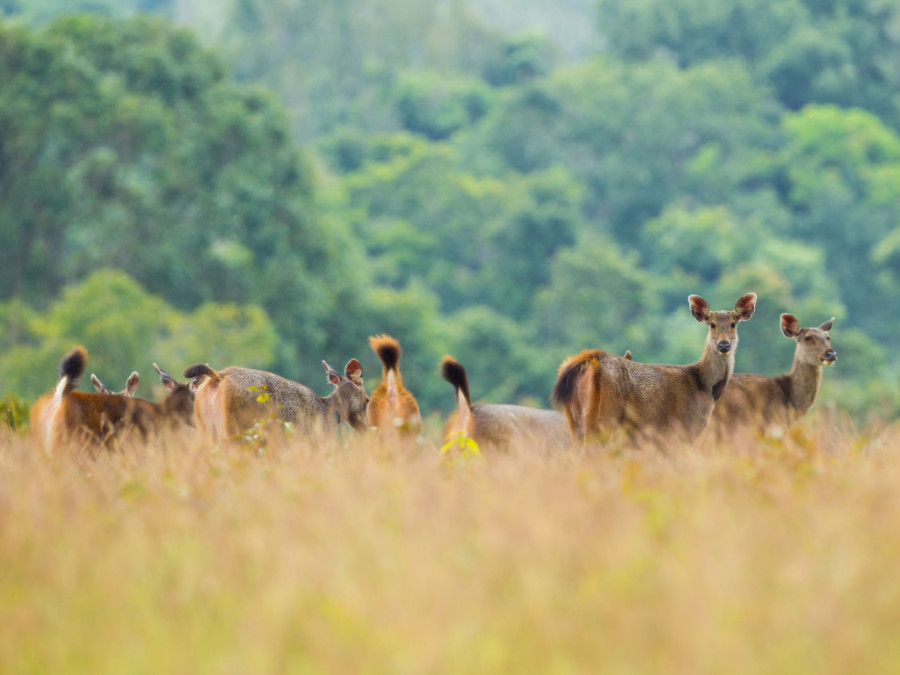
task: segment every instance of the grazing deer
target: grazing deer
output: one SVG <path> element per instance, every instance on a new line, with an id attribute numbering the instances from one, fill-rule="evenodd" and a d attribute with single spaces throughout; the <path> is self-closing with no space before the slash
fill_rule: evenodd
<path id="1" fill-rule="evenodd" d="M 700 360 L 691 365 L 642 364 L 599 350 L 586 350 L 562 362 L 552 393 L 552 400 L 562 407 L 574 438 L 582 442 L 586 437 L 620 428 L 635 431 L 660 431 L 677 430 L 692 435 L 700 433 L 707 425 L 715 405 L 724 392 L 733 372 L 735 351 L 738 343 L 737 324 L 751 318 L 755 310 L 757 294 L 749 293 L 739 299 L 732 311 L 711 311 L 706 301 L 694 294 L 688 297 L 691 313 L 697 321 L 708 324 L 708 333 Z"/>
<path id="2" fill-rule="evenodd" d="M 368 403 L 367 412 L 369 423 L 380 431 L 394 430 L 417 436 L 421 431 L 421 418 L 418 404 L 414 396 L 404 386 L 399 367 L 399 359 L 402 353 L 399 343 L 393 338 L 387 335 L 369 337 L 369 343 L 373 351 L 378 355 L 383 365 L 381 382 L 372 394 Z"/>
<path id="3" fill-rule="evenodd" d="M 196 378 L 197 384 L 194 411 L 197 426 L 218 438 L 234 438 L 274 411 L 282 421 L 293 424 L 299 433 L 306 436 L 326 428 L 334 428 L 341 422 L 346 422 L 360 434 L 368 429 L 366 406 L 368 401 L 363 384 L 362 367 L 356 359 L 351 359 L 346 366 L 344 377 L 323 361 L 328 378 L 336 389 L 326 397 L 321 397 L 308 387 L 269 372 L 233 366 L 216 372 L 208 364 L 196 364 L 185 370 L 185 377 Z"/>
<path id="4" fill-rule="evenodd" d="M 117 395 L 128 397 L 133 397 L 139 383 L 139 372 L 133 371 L 126 381 L 126 385 L 125 389 L 119 392 L 112 392 L 95 374 L 91 373 L 91 380 L 97 392 L 97 393 Z"/>
<path id="5" fill-rule="evenodd" d="M 524 406 L 503 404 L 471 404 L 466 369 L 451 356 L 444 356 L 440 366 L 442 375 L 455 389 L 458 407 L 445 424 L 444 441 L 449 442 L 461 434 L 476 441 L 480 446 L 503 450 L 511 450 L 518 446 L 538 447 L 549 450 L 566 449 L 570 444 L 571 438 L 565 416 L 557 411 L 536 409 Z"/>
<path id="6" fill-rule="evenodd" d="M 738 426 L 748 426 L 763 432 L 772 426 L 790 426 L 806 413 L 815 401 L 821 383 L 823 367 L 834 364 L 837 358 L 836 352 L 831 348 L 829 332 L 835 321 L 834 317 L 817 327 L 801 328 L 798 320 L 790 314 L 782 314 L 780 318 L 781 329 L 785 337 L 795 340 L 796 346 L 792 368 L 789 373 L 772 377 L 755 374 L 735 373 L 725 393 L 717 404 L 713 414 L 711 424 L 716 434 L 721 437 Z"/>
<path id="7" fill-rule="evenodd" d="M 83 347 L 78 346 L 63 358 L 59 369 L 60 379 L 53 393 L 44 395 L 34 405 L 31 412 L 31 427 L 45 448 L 51 450 L 64 442 L 77 441 L 109 445 L 124 429 L 136 430 L 144 440 L 151 433 L 166 425 L 189 421 L 192 408 L 192 387 L 188 384 L 177 383 L 154 364 L 170 393 L 161 405 L 124 395 L 107 393 L 88 393 L 76 391 L 77 384 L 85 369 L 87 353 Z"/>
<path id="8" fill-rule="evenodd" d="M 152 403 L 157 425 L 163 424 L 173 427 L 184 425 L 193 426 L 194 400 L 197 384 L 193 381 L 186 383 L 178 382 L 170 375 L 155 363 L 151 364 L 159 375 L 162 383 L 168 393 L 160 404 Z"/>

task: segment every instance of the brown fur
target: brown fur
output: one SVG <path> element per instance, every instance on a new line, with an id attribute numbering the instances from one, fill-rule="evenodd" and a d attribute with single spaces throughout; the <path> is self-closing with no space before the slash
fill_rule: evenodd
<path id="1" fill-rule="evenodd" d="M 124 433 L 136 431 L 141 440 L 164 426 L 189 420 L 186 412 L 192 408 L 190 385 L 177 383 L 167 386 L 170 393 L 161 404 L 118 394 L 81 392 L 74 390 L 85 366 L 87 352 L 81 347 L 77 347 L 63 359 L 60 371 L 61 377 L 54 392 L 41 397 L 32 408 L 30 419 L 32 431 L 47 451 L 52 451 L 62 445 L 74 442 L 90 445 L 100 444 L 109 446 Z"/>
<path id="2" fill-rule="evenodd" d="M 821 382 L 823 366 L 834 364 L 837 356 L 831 346 L 828 332 L 834 323 L 834 318 L 817 327 L 800 328 L 796 318 L 788 314 L 782 314 L 780 321 L 782 331 L 785 336 L 796 341 L 795 353 L 791 372 L 772 377 L 755 374 L 734 373 L 727 390 L 715 408 L 711 423 L 716 434 L 722 438 L 738 427 L 748 427 L 762 433 L 773 426 L 787 427 L 793 424 L 809 410 L 816 398 Z"/>
<path id="3" fill-rule="evenodd" d="M 379 357 L 382 362 L 382 379 L 372 394 L 368 404 L 367 411 L 369 423 L 380 431 L 399 431 L 404 434 L 417 435 L 421 432 L 421 418 L 418 404 L 413 394 L 404 387 L 403 380 L 399 367 L 399 359 L 402 351 L 398 342 L 388 335 L 370 336 L 369 342 L 372 349 Z"/>
<path id="4" fill-rule="evenodd" d="M 539 447 L 546 450 L 561 450 L 570 446 L 570 436 L 565 416 L 557 411 L 536 409 L 524 406 L 501 404 L 470 404 L 467 375 L 463 366 L 450 356 L 444 356 L 441 362 L 441 372 L 443 377 L 454 386 L 458 405 L 457 409 L 448 419 L 444 428 L 444 443 L 449 442 L 461 434 L 476 441 L 481 448 L 505 451 L 513 450 L 517 447 Z"/>
<path id="5" fill-rule="evenodd" d="M 350 359 L 342 376 L 322 361 L 330 381 L 336 388 L 328 397 L 321 397 L 307 387 L 269 372 L 239 367 L 229 367 L 217 372 L 205 364 L 196 364 L 185 371 L 185 377 L 195 377 L 198 384 L 194 406 L 194 413 L 197 426 L 217 438 L 234 438 L 260 421 L 274 414 L 284 422 L 291 423 L 302 438 L 336 427 L 339 422 L 346 422 L 360 434 L 369 428 L 366 413 L 367 399 L 363 383 L 361 366 L 357 360 Z"/>
<path id="6" fill-rule="evenodd" d="M 706 323 L 709 329 L 702 356 L 696 363 L 688 365 L 643 364 L 599 350 L 586 350 L 566 360 L 561 364 L 552 397 L 563 409 L 573 436 L 580 441 L 590 436 L 608 433 L 620 428 L 632 431 L 684 432 L 695 436 L 705 428 L 717 400 L 723 393 L 733 372 L 734 358 L 738 340 L 737 326 L 740 321 L 749 319 L 755 310 L 756 294 L 742 296 L 732 311 L 711 312 L 706 302 L 698 296 L 690 296 L 689 301 L 692 313 L 698 321 Z"/>

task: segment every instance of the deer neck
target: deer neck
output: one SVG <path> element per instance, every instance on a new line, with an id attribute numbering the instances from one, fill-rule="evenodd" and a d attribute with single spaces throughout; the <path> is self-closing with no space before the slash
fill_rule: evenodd
<path id="1" fill-rule="evenodd" d="M 344 407 L 341 394 L 341 388 L 337 387 L 332 393 L 325 397 L 318 397 L 323 407 L 326 420 L 329 426 L 336 426 L 341 422 L 346 421 L 344 418 Z"/>
<path id="2" fill-rule="evenodd" d="M 789 404 L 802 414 L 809 410 L 816 398 L 822 380 L 822 367 L 810 364 L 801 360 L 800 355 L 800 346 L 798 345 L 791 371 L 786 375 L 790 385 Z"/>
<path id="3" fill-rule="evenodd" d="M 734 348 L 726 355 L 720 354 L 716 348 L 707 341 L 701 358 L 697 363 L 700 384 L 704 390 L 710 392 L 714 400 L 718 400 L 724 391 L 732 375 L 734 368 Z"/>

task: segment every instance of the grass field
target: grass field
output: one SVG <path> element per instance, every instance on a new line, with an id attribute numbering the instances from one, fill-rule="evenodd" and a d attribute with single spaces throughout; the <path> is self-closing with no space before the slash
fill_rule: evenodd
<path id="1" fill-rule="evenodd" d="M 779 441 L 739 438 L 726 447 L 676 447 L 542 457 L 527 447 L 514 454 L 462 460 L 440 453 L 434 441 L 402 449 L 344 435 L 333 447 L 268 446 L 260 453 L 174 436 L 128 452 L 43 457 L 28 439 L 6 432 L 0 439 L 0 673 L 260 673 L 264 672 L 413 673 L 880 673 L 900 671 L 900 435 L 898 427 L 874 424 L 860 430 L 837 418 L 819 416 Z"/>

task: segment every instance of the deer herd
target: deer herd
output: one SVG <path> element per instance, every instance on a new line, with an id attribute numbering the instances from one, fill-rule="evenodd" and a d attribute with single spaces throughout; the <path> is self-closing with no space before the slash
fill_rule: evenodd
<path id="1" fill-rule="evenodd" d="M 444 441 L 466 437 L 483 447 L 510 451 L 522 445 L 556 452 L 587 444 L 604 444 L 616 433 L 630 439 L 698 438 L 702 433 L 725 437 L 740 426 L 760 432 L 793 424 L 811 408 L 821 384 L 822 368 L 837 360 L 828 335 L 835 318 L 815 327 L 802 328 L 794 315 L 780 315 L 781 333 L 797 342 L 791 371 L 775 377 L 733 372 L 740 322 L 750 320 L 756 308 L 756 293 L 741 296 L 732 310 L 712 311 L 702 298 L 693 294 L 687 299 L 694 318 L 709 328 L 699 361 L 688 365 L 650 364 L 591 348 L 562 361 L 550 398 L 560 411 L 505 404 L 472 403 L 465 367 L 448 355 L 441 360 L 440 373 L 455 390 L 456 408 L 444 425 Z M 179 382 L 153 363 L 168 393 L 159 404 L 133 397 L 140 377 L 133 371 L 122 392 L 113 392 L 92 374 L 96 394 L 76 391 L 88 359 L 85 349 L 77 346 L 61 360 L 57 387 L 37 400 L 31 410 L 31 431 L 48 452 L 64 444 L 114 447 L 123 437 L 145 440 L 165 429 L 193 427 L 213 440 L 237 439 L 266 418 L 288 425 L 303 439 L 317 439 L 344 423 L 362 435 L 372 430 L 395 437 L 416 438 L 423 432 L 421 414 L 414 395 L 405 387 L 399 366 L 401 346 L 392 336 L 371 336 L 369 345 L 382 362 L 382 378 L 370 397 L 365 390 L 360 361 L 351 358 L 342 374 L 322 361 L 333 391 L 324 398 L 306 386 L 269 372 L 234 366 L 215 371 L 209 364 L 194 364 L 183 372 L 187 382 Z"/>

